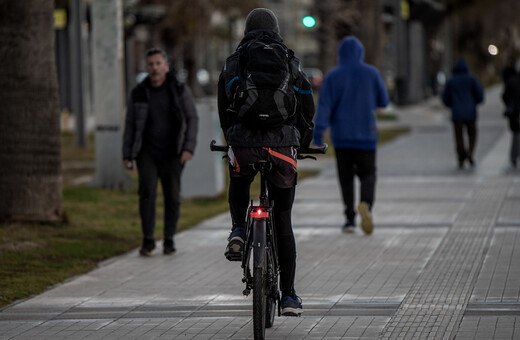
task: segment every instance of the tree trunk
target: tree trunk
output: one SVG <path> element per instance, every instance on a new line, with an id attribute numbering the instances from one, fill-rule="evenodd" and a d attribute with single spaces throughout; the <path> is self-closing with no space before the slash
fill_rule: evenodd
<path id="1" fill-rule="evenodd" d="M 59 112 L 57 79 L 54 50 L 53 1 L 43 0 L 28 0 L 22 1 L 0 0 L 0 75 L 0 101 L 1 105 L 0 118 L 0 220 L 31 221 L 61 221 L 62 209 Z"/>
<path id="2" fill-rule="evenodd" d="M 332 68 L 337 65 L 337 52 L 338 40 L 336 32 L 335 21 L 330 19 L 334 17 L 339 8 L 339 4 L 337 0 L 323 0 L 315 2 L 315 10 L 321 23 L 318 29 L 318 34 L 319 52 L 320 68 L 325 74 Z"/>
<path id="3" fill-rule="evenodd" d="M 382 51 L 381 44 L 381 38 L 382 22 L 381 18 L 383 6 L 382 5 L 381 0 L 372 0 L 368 1 L 358 0 L 355 3 L 355 7 L 360 14 L 357 28 L 355 34 L 363 44 L 365 48 L 365 62 L 380 68 L 381 56 Z"/>

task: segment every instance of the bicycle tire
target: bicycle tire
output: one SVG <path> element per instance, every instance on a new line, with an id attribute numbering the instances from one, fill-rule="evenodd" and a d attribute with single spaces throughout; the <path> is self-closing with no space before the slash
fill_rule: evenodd
<path id="1" fill-rule="evenodd" d="M 253 241 L 252 246 L 253 256 L 252 260 L 253 274 L 252 286 L 253 294 L 253 321 L 254 339 L 265 339 L 266 311 L 266 274 L 267 272 L 266 231 L 267 224 L 265 219 L 253 219 L 251 227 Z"/>
<path id="2" fill-rule="evenodd" d="M 274 323 L 274 318 L 276 313 L 277 289 L 278 284 L 277 280 L 277 276 L 275 275 L 274 254 L 272 247 L 273 245 L 272 243 L 268 243 L 269 246 L 267 250 L 266 259 L 266 269 L 267 267 L 266 276 L 266 321 L 265 328 L 271 328 Z"/>
<path id="3" fill-rule="evenodd" d="M 254 268 L 253 275 L 253 319 L 254 339 L 262 340 L 265 339 L 266 317 L 266 309 L 265 274 L 265 269 L 260 267 Z"/>

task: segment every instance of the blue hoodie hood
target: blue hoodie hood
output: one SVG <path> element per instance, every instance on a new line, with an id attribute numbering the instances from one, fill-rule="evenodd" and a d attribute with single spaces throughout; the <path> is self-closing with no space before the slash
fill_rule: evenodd
<path id="1" fill-rule="evenodd" d="M 463 58 L 459 58 L 456 63 L 453 69 L 453 73 L 461 74 L 463 73 L 467 73 L 469 72 L 469 68 L 467 63 L 465 59 Z"/>
<path id="2" fill-rule="evenodd" d="M 364 48 L 361 42 L 357 38 L 352 36 L 348 36 L 343 39 L 338 49 L 339 61 L 340 64 L 345 64 L 355 62 L 359 63 L 363 61 L 364 55 Z"/>
<path id="3" fill-rule="evenodd" d="M 339 65 L 328 72 L 324 79 L 319 97 L 318 112 L 315 120 L 314 139 L 316 144 L 321 145 L 323 133 L 330 125 L 332 142 L 336 148 L 352 148 L 366 150 L 375 150 L 377 146 L 378 134 L 376 116 L 378 107 L 384 107 L 388 104 L 389 99 L 383 79 L 376 68 L 363 62 L 364 50 L 362 43 L 355 37 L 350 36 L 343 38 L 338 49 Z"/>

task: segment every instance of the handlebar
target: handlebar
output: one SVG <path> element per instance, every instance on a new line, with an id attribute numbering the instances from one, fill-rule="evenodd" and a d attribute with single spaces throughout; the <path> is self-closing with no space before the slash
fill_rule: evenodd
<path id="1" fill-rule="evenodd" d="M 324 154 L 326 153 L 328 149 L 328 145 L 324 144 L 323 146 L 312 148 L 314 147 L 299 148 L 298 152 L 297 159 L 305 159 L 307 158 L 316 159 L 316 158 L 312 156 L 308 156 L 306 155 L 313 154 Z M 215 140 L 212 140 L 210 144 L 210 150 L 213 151 L 227 152 L 229 147 L 224 145 L 217 145 Z"/>
<path id="2" fill-rule="evenodd" d="M 314 147 L 310 147 L 300 148 L 296 157 L 296 158 L 300 160 L 307 159 L 311 159 L 316 160 L 317 158 L 313 156 L 308 155 L 311 154 L 324 154 L 328 151 L 328 146 L 325 142 L 322 146 L 313 148 Z"/>
<path id="3" fill-rule="evenodd" d="M 212 140 L 210 144 L 210 150 L 213 151 L 227 152 L 228 150 L 228 146 L 222 145 L 216 145 L 216 141 L 214 140 Z"/>

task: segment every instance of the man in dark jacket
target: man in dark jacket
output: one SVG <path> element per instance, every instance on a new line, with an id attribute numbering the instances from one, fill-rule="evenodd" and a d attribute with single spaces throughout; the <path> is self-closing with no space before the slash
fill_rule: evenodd
<path id="1" fill-rule="evenodd" d="M 155 249 L 154 229 L 155 225 L 157 185 L 160 178 L 164 196 L 164 228 L 163 253 L 168 255 L 175 252 L 174 238 L 180 211 L 180 185 L 181 173 L 185 163 L 192 158 L 196 143 L 198 120 L 194 101 L 188 87 L 180 82 L 170 73 L 166 53 L 159 49 L 152 49 L 146 52 L 146 69 L 149 76 L 132 90 L 127 106 L 123 146 L 124 163 L 127 169 L 133 169 L 133 162 L 136 161 L 139 181 L 139 207 L 143 236 L 143 242 L 139 253 L 143 256 L 151 256 Z"/>
<path id="2" fill-rule="evenodd" d="M 332 142 L 335 148 L 337 167 L 345 208 L 346 222 L 342 227 L 343 231 L 347 233 L 354 232 L 356 212 L 354 208 L 354 175 L 358 176 L 361 182 L 360 191 L 360 202 L 357 209 L 361 217 L 361 227 L 366 234 L 371 234 L 374 228 L 371 213 L 375 197 L 376 171 L 376 153 L 378 134 L 376 118 L 378 108 L 386 107 L 389 103 L 389 97 L 381 75 L 376 68 L 363 62 L 364 48 L 361 42 L 355 37 L 345 37 L 338 48 L 339 64 L 326 75 L 321 88 L 314 136 L 314 143 L 321 146 L 323 133 L 330 127 Z"/>
<path id="3" fill-rule="evenodd" d="M 299 146 L 308 146 L 312 137 L 312 121 L 314 114 L 314 105 L 311 87 L 297 58 L 291 59 L 290 66 L 293 73 L 294 86 L 297 102 L 295 116 L 279 126 L 266 128 L 259 128 L 247 126 L 239 121 L 236 114 L 229 110 L 233 103 L 234 94 L 230 92 L 231 85 L 237 78 L 236 72 L 240 46 L 245 46 L 250 42 L 261 37 L 267 37 L 281 43 L 277 18 L 273 12 L 267 9 L 257 8 L 246 17 L 244 37 L 235 53 L 228 57 L 221 73 L 218 86 L 218 107 L 221 126 L 227 143 L 231 147 L 230 156 L 230 167 L 229 202 L 232 221 L 232 231 L 228 239 L 225 255 L 230 260 L 240 260 L 245 237 L 246 215 L 248 207 L 250 184 L 257 173 L 248 165 L 255 161 L 267 159 L 274 165 L 268 175 L 269 197 L 274 200 L 274 213 L 281 274 L 280 281 L 282 296 L 282 314 L 287 315 L 297 315 L 303 311 L 301 303 L 294 289 L 294 282 L 296 262 L 296 246 L 291 221 L 291 212 L 294 199 L 297 174 L 296 153 Z"/>
<path id="4" fill-rule="evenodd" d="M 459 169 L 464 168 L 464 162 L 467 160 L 472 167 L 474 163 L 473 153 L 476 145 L 477 135 L 477 129 L 476 125 L 477 115 L 477 110 L 476 106 L 484 100 L 483 88 L 477 78 L 469 73 L 468 65 L 465 59 L 461 58 L 457 61 L 453 71 L 453 75 L 447 82 L 442 94 L 442 99 L 445 105 L 451 108 Z M 467 149 L 465 145 L 463 131 L 465 127 L 469 141 Z"/>
<path id="5" fill-rule="evenodd" d="M 517 168 L 517 162 L 520 155 L 520 61 L 516 70 L 514 67 L 509 68 L 509 72 L 505 72 L 504 77 L 504 90 L 502 97 L 504 103 L 506 107 L 505 115 L 509 122 L 509 127 L 512 133 L 510 156 L 510 161 L 513 168 Z"/>

